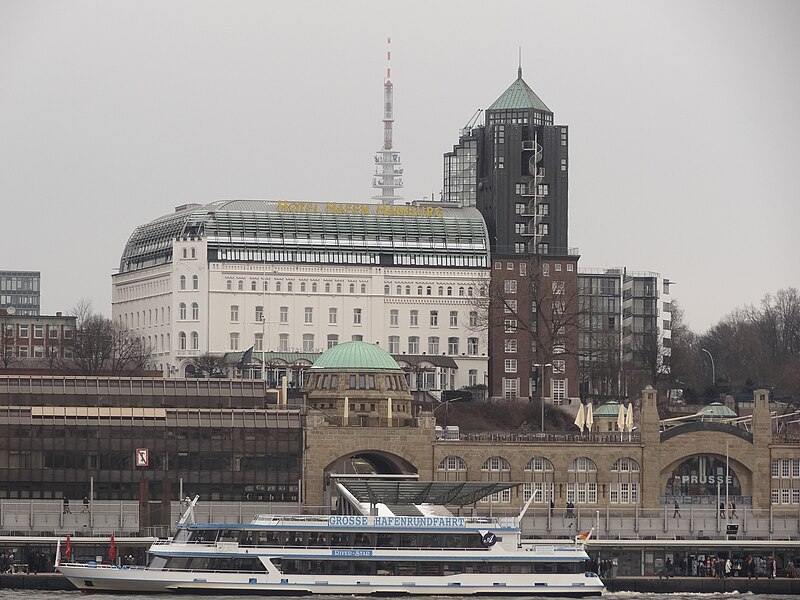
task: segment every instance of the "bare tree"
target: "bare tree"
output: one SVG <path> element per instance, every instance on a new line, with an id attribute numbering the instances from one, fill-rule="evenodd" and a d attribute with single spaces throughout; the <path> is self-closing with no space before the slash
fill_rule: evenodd
<path id="1" fill-rule="evenodd" d="M 0 367 L 7 369 L 17 362 L 15 351 L 15 327 L 9 315 L 3 310 L 0 314 Z"/>
<path id="2" fill-rule="evenodd" d="M 227 366 L 224 361 L 223 354 L 204 353 L 193 359 L 192 363 L 197 370 L 210 376 L 215 373 L 225 371 Z"/>
<path id="3" fill-rule="evenodd" d="M 73 310 L 73 314 L 77 317 L 75 338 L 72 345 L 72 359 L 66 363 L 65 367 L 84 375 L 110 374 L 114 376 L 138 374 L 145 370 L 151 359 L 152 351 L 143 340 L 137 336 L 124 325 L 93 312 L 90 302 L 83 300 Z"/>

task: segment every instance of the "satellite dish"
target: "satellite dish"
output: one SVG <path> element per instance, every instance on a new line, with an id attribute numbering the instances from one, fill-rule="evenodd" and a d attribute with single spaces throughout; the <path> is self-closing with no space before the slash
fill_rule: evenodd
<path id="1" fill-rule="evenodd" d="M 6 308 L 6 313 L 10 315 L 14 315 L 16 313 L 16 309 L 14 306 L 10 306 Z"/>

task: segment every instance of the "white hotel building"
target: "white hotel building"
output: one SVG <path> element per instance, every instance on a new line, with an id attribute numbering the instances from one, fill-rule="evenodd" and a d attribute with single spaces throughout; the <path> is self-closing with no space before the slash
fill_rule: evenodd
<path id="1" fill-rule="evenodd" d="M 396 206 L 250 200 L 233 200 L 177 207 L 175 212 L 135 228 L 125 248 L 118 273 L 113 276 L 112 316 L 143 338 L 153 351 L 153 365 L 167 377 L 182 377 L 194 371 L 193 359 L 204 353 L 227 354 L 232 361 L 253 345 L 253 366 L 244 376 L 276 378 L 284 374 L 302 378 L 302 372 L 285 367 L 292 364 L 311 364 L 317 354 L 342 341 L 359 340 L 374 343 L 390 352 L 408 372 L 412 389 L 445 390 L 486 383 L 488 368 L 487 331 L 480 329 L 478 316 L 489 277 L 488 237 L 484 221 L 477 209 L 427 205 Z M 262 361 L 267 364 L 266 374 L 261 372 Z"/>

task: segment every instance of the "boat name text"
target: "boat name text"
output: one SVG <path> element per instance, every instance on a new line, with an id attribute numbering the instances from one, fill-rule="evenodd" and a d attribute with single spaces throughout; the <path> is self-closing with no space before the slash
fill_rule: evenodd
<path id="1" fill-rule="evenodd" d="M 384 527 L 411 527 L 415 528 L 424 527 L 456 527 L 461 528 L 465 527 L 465 517 L 447 517 L 429 516 L 425 517 L 407 516 L 375 516 L 342 515 L 328 517 L 328 525 L 333 526 L 361 526 Z"/>

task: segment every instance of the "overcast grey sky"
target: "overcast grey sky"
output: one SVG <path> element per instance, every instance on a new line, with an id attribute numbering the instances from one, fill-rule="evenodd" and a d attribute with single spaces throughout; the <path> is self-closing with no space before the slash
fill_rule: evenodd
<path id="1" fill-rule="evenodd" d="M 619 266 L 659 272 L 678 283 L 673 290 L 694 329 L 702 331 L 732 309 L 787 286 L 800 286 L 800 194 L 797 181 L 800 165 L 800 3 L 792 1 L 442 2 L 29 1 L 0 0 L 0 269 L 41 270 L 44 314 L 68 309 L 88 297 L 98 311 L 110 316 L 111 276 L 132 229 L 183 204 L 229 198 L 365 201 L 372 195 L 373 154 L 382 144 L 381 109 L 386 37 L 391 35 L 395 108 L 395 143 L 405 167 L 405 198 L 428 196 L 442 188 L 442 159 L 477 108 L 487 108 L 516 78 L 518 47 L 522 46 L 524 78 L 555 114 L 555 123 L 570 126 L 570 245 L 580 247 L 582 268 Z"/>

